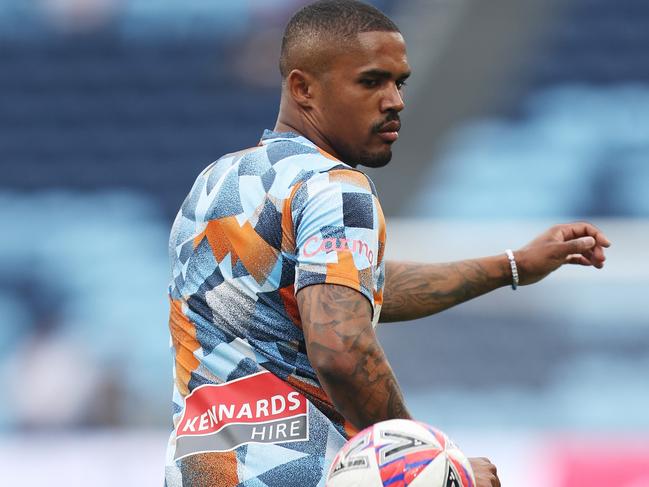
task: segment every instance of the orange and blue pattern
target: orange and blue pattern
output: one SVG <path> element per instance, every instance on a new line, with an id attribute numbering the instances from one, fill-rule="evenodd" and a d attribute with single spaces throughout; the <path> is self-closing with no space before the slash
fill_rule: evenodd
<path id="1" fill-rule="evenodd" d="M 295 294 L 305 286 L 329 283 L 348 286 L 363 294 L 373 306 L 375 324 L 378 320 L 383 296 L 385 224 L 374 186 L 364 174 L 339 161 L 298 134 L 266 131 L 258 147 L 224 156 L 201 172 L 175 219 L 169 246 L 172 275 L 169 290 L 171 305 L 169 328 L 174 359 L 174 427 L 167 452 L 166 477 L 167 486 L 198 485 L 231 486 L 324 485 L 326 472 L 338 449 L 356 432 L 334 408 L 308 359 Z M 191 405 L 196 417 L 185 418 L 186 410 L 199 396 L 210 403 Z M 264 381 L 268 388 L 247 387 L 240 381 Z M 240 395 L 231 405 L 222 402 L 234 392 Z M 291 413 L 291 401 L 302 406 Z M 218 442 L 207 434 L 218 433 Z"/>

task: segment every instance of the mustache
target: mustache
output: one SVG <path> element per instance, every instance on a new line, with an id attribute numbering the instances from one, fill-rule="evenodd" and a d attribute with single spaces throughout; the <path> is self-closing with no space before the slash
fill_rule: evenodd
<path id="1" fill-rule="evenodd" d="M 400 117 L 398 112 L 394 111 L 390 111 L 386 119 L 373 125 L 372 129 L 373 133 L 379 133 L 387 124 L 395 121 L 401 123 Z"/>

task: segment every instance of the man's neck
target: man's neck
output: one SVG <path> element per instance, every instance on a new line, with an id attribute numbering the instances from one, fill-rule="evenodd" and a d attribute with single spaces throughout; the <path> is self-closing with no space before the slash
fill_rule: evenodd
<path id="1" fill-rule="evenodd" d="M 299 135 L 311 140 L 308 136 L 296 127 L 290 124 L 278 120 L 274 128 L 274 132 L 282 133 L 291 132 Z"/>
<path id="2" fill-rule="evenodd" d="M 332 156 L 340 160 L 340 158 L 326 138 L 315 126 L 303 118 L 298 118 L 296 123 L 286 117 L 284 117 L 280 110 L 280 113 L 274 129 L 275 132 L 292 132 L 304 137 L 312 142 L 318 147 Z"/>

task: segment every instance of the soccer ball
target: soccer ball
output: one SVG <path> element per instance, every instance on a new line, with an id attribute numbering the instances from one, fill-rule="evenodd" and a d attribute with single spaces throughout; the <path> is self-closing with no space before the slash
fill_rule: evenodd
<path id="1" fill-rule="evenodd" d="M 442 432 L 424 423 L 409 420 L 395 419 L 378 423 L 362 431 L 348 441 L 337 454 L 330 468 L 326 487 L 422 487 L 475 487 L 475 478 L 468 460 L 453 442 Z"/>

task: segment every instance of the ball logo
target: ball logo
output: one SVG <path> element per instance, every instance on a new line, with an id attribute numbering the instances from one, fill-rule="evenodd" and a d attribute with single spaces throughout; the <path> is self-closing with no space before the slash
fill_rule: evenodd
<path id="1" fill-rule="evenodd" d="M 334 461 L 334 465 L 330 476 L 332 477 L 341 473 L 344 471 L 369 468 L 369 462 L 366 454 L 360 453 L 370 445 L 372 432 L 368 430 L 367 434 L 361 436 L 356 442 L 352 444 L 348 451 L 339 453 L 338 457 Z"/>
<path id="2" fill-rule="evenodd" d="M 381 438 L 388 441 L 380 450 L 380 454 L 379 465 L 383 465 L 390 462 L 397 456 L 401 456 L 420 451 L 428 450 L 437 446 L 433 443 L 408 433 L 403 433 L 396 431 L 383 430 L 380 434 Z"/>
<path id="3" fill-rule="evenodd" d="M 305 257 L 310 258 L 315 256 L 320 253 L 341 252 L 347 251 L 361 256 L 365 256 L 370 264 L 374 265 L 374 253 L 366 242 L 359 239 L 333 238 L 322 238 L 319 236 L 315 235 L 306 240 L 302 253 Z"/>

